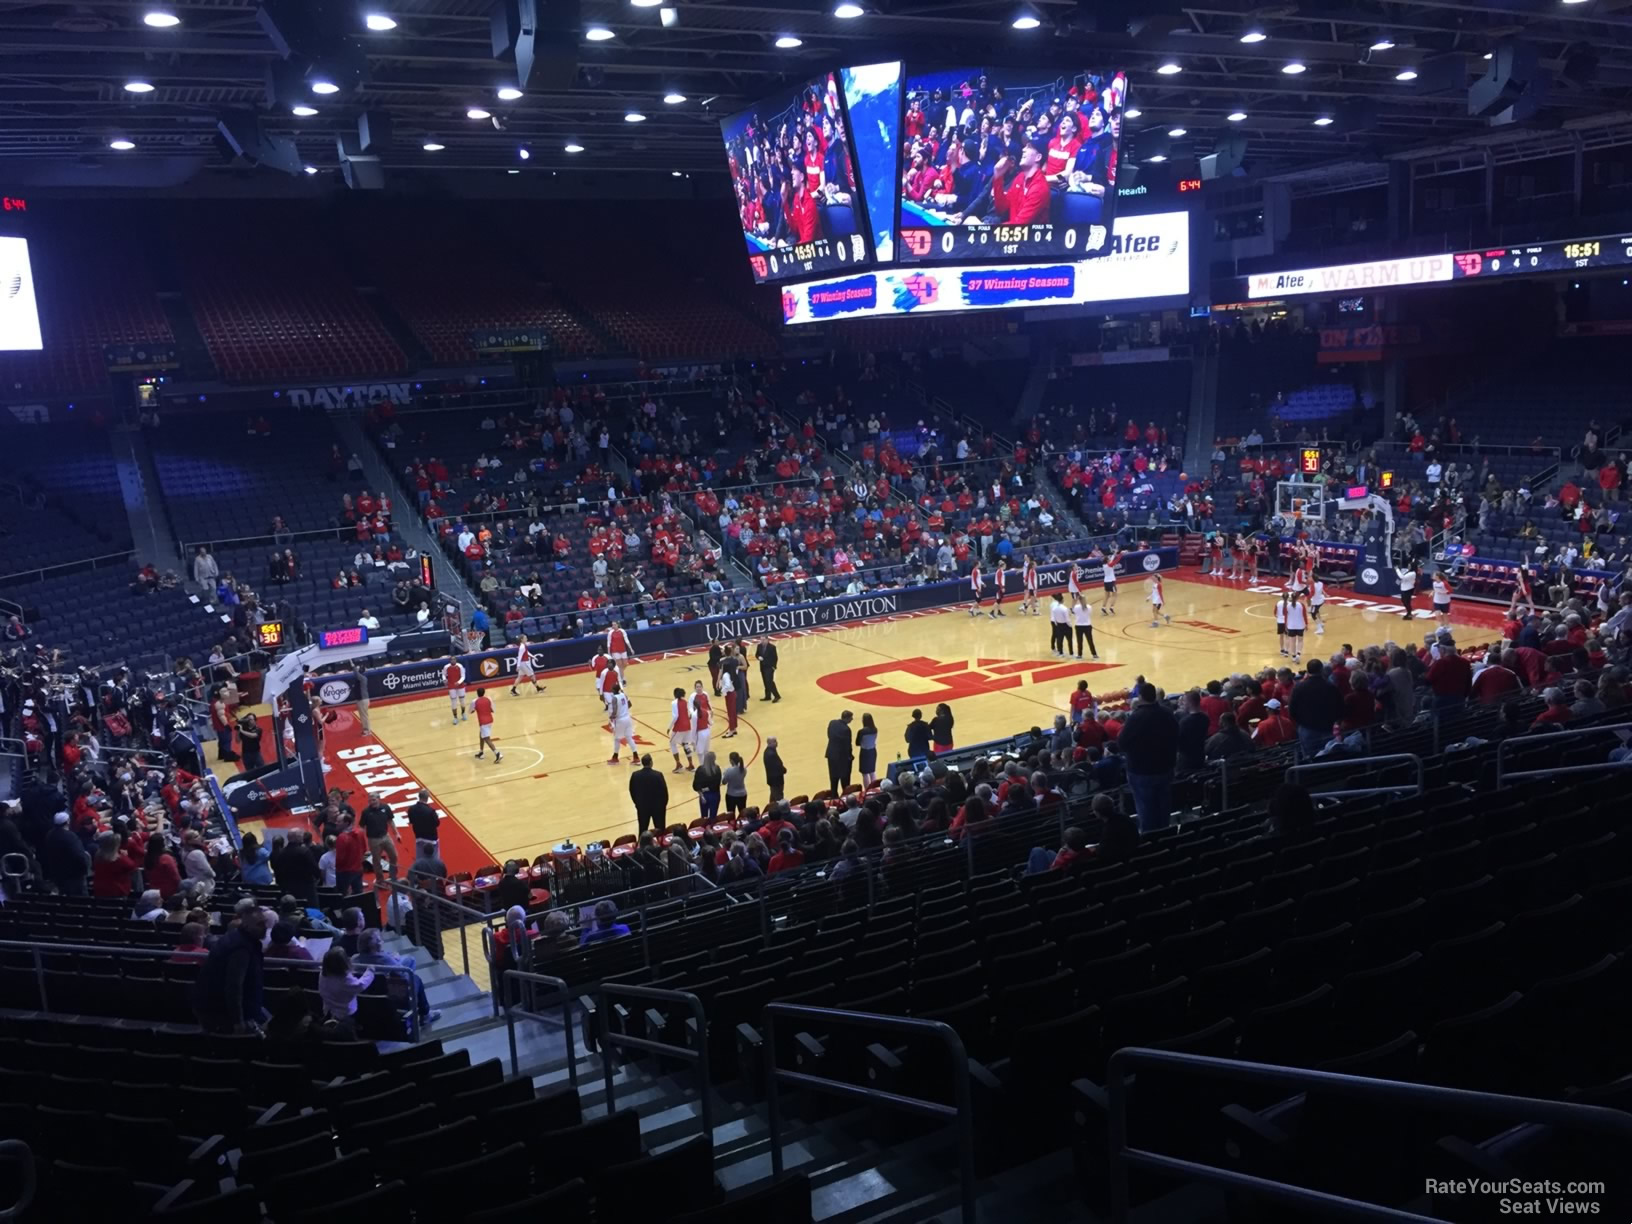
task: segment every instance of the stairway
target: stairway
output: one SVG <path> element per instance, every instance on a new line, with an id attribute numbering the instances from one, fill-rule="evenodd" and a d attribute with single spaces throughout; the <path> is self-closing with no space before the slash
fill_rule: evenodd
<path id="1" fill-rule="evenodd" d="M 596 337 L 598 350 L 594 355 L 598 357 L 629 355 L 629 350 L 620 340 L 604 327 L 594 315 L 557 284 L 550 282 L 540 284 L 541 289 L 554 298 L 560 306 L 572 314 L 579 324 Z"/>
<path id="2" fill-rule="evenodd" d="M 387 333 L 404 353 L 410 370 L 424 369 L 436 364 L 432 355 L 407 323 L 376 287 L 357 287 L 357 293 L 368 306 Z"/>
<path id="3" fill-rule="evenodd" d="M 198 380 L 217 380 L 220 375 L 186 300 L 180 291 L 161 291 L 157 296 L 175 339 L 182 369 L 188 378 Z"/>
<path id="4" fill-rule="evenodd" d="M 1164 533 L 1161 538 L 1161 547 L 1167 548 L 1176 547 L 1179 551 L 1179 563 L 1181 568 L 1186 567 L 1200 568 L 1203 560 L 1203 540 L 1201 535 L 1193 532 L 1181 533 L 1169 531 Z"/>
<path id="5" fill-rule="evenodd" d="M 450 1047 L 454 1046 L 460 1034 L 483 1031 L 493 1024 L 491 996 L 469 976 L 458 972 L 448 960 L 437 961 L 429 959 L 424 950 L 414 945 L 404 935 L 387 933 L 384 940 L 385 950 L 393 955 L 414 957 L 416 964 L 415 970 L 425 987 L 428 1002 L 432 1010 L 442 1012 L 438 1021 L 424 1030 L 424 1036 L 444 1039 Z M 456 939 L 455 932 L 444 933 Z"/>
<path id="6" fill-rule="evenodd" d="M 187 562 L 180 555 L 177 541 L 162 501 L 158 479 L 146 441 L 138 429 L 126 426 L 117 426 L 110 431 L 110 445 L 120 484 L 137 562 L 142 565 L 152 564 L 161 570 L 176 569 L 186 577 Z"/>

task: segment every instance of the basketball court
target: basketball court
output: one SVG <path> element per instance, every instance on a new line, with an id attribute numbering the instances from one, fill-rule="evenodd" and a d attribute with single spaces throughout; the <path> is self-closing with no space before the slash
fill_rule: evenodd
<path id="1" fill-rule="evenodd" d="M 1169 623 L 1152 628 L 1144 583 L 1135 576 L 1122 584 L 1116 616 L 1093 616 L 1100 661 L 1060 659 L 1050 653 L 1046 592 L 1041 616 L 1021 616 L 1012 597 L 1002 619 L 970 618 L 966 605 L 904 614 L 883 621 L 778 635 L 780 703 L 764 702 L 757 668 L 749 669 L 751 699 L 734 738 L 726 738 L 724 702 L 714 698 L 714 750 L 723 768 L 733 750 L 749 765 L 749 804 L 763 804 L 767 794 L 761 758 L 767 738 L 777 737 L 791 796 L 826 789 L 826 724 L 843 709 L 872 714 L 880 729 L 879 770 L 904 753 L 903 732 L 913 709 L 950 703 L 959 745 L 1002 738 L 1036 725 L 1048 727 L 1083 678 L 1097 696 L 1120 695 L 1142 676 L 1174 692 L 1233 674 L 1289 664 L 1278 652 L 1273 612 L 1278 578 L 1253 584 L 1204 578 L 1188 570 L 1164 574 Z M 405 807 L 420 784 L 430 790 L 444 815 L 442 855 L 451 872 L 469 871 L 510 858 L 530 859 L 567 839 L 580 845 L 636 831 L 626 762 L 607 764 L 612 742 L 588 665 L 594 647 L 586 643 L 583 668 L 539 676 L 547 691 L 489 689 L 502 761 L 476 758 L 476 722 L 454 723 L 443 693 L 370 703 L 371 736 L 364 736 L 352 710 L 342 710 L 325 736 L 330 785 L 351 789 L 358 808 L 366 790 L 388 788 L 387 801 Z M 673 689 L 709 681 L 706 646 L 631 662 L 626 679 L 639 744 L 668 779 L 672 822 L 689 822 L 698 812 L 689 773 L 673 773 L 666 732 Z M 1430 612 L 1419 608 L 1407 632 L 1396 604 L 1332 591 L 1323 615 L 1328 631 L 1307 636 L 1305 659 L 1392 640 L 1416 644 L 1435 628 Z M 1499 637 L 1500 608 L 1458 604 L 1452 617 L 1463 648 Z M 411 833 L 398 828 L 405 859 L 412 854 Z"/>

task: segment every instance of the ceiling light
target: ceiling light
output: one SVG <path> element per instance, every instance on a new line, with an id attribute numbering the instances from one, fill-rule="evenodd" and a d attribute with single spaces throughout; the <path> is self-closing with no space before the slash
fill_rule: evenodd
<path id="1" fill-rule="evenodd" d="M 179 25 L 181 18 L 165 10 L 150 10 L 143 17 L 144 24 L 153 28 L 171 28 Z"/>
<path id="2" fill-rule="evenodd" d="M 1131 120 L 1140 118 L 1142 115 L 1142 110 L 1135 107 L 1125 109 L 1124 118 Z"/>
<path id="3" fill-rule="evenodd" d="M 1292 61 L 1282 66 L 1281 70 L 1284 74 L 1293 75 L 1303 74 L 1307 69 L 1307 67 L 1304 63 L 1297 61 Z"/>
<path id="4" fill-rule="evenodd" d="M 1408 82 L 1417 79 L 1418 73 L 1413 69 L 1408 68 L 1397 73 L 1395 79 L 1401 82 Z"/>
<path id="5" fill-rule="evenodd" d="M 1150 163 L 1163 163 L 1167 160 L 1166 155 L 1158 153 L 1152 155 L 1145 160 Z"/>
<path id="6" fill-rule="evenodd" d="M 1156 70 L 1159 75 L 1169 76 L 1182 72 L 1182 66 L 1172 61 L 1167 61 L 1160 65 Z"/>
<path id="7" fill-rule="evenodd" d="M 309 164 L 303 166 L 304 173 L 308 175 L 316 175 L 318 172 L 318 168 Z"/>
<path id="8" fill-rule="evenodd" d="M 1247 113 L 1243 111 L 1238 110 L 1232 112 L 1226 116 L 1228 122 L 1238 123 L 1247 119 Z"/>
<path id="9" fill-rule="evenodd" d="M 785 50 L 799 48 L 802 44 L 802 39 L 796 36 L 786 34 L 776 38 L 774 44 L 775 48 Z"/>
<path id="10" fill-rule="evenodd" d="M 607 27 L 601 26 L 591 26 L 585 30 L 585 38 L 592 42 L 600 42 L 610 40 L 615 37 L 615 33 Z"/>
<path id="11" fill-rule="evenodd" d="M 644 122 L 647 118 L 643 113 L 636 111 L 630 111 L 625 114 L 624 119 L 626 123 L 637 123 Z"/>
<path id="12" fill-rule="evenodd" d="M 321 95 L 331 95 L 339 92 L 339 86 L 326 79 L 313 80 L 310 86 L 312 92 Z"/>
<path id="13" fill-rule="evenodd" d="M 518 157 L 523 161 L 530 160 L 531 154 L 529 146 L 523 145 L 518 148 Z"/>
<path id="14" fill-rule="evenodd" d="M 119 151 L 128 151 L 135 148 L 134 142 L 125 137 L 117 137 L 109 140 L 109 148 Z"/>
<path id="15" fill-rule="evenodd" d="M 643 8 L 656 7 L 663 3 L 663 0 L 631 0 L 632 7 Z"/>
<path id="16" fill-rule="evenodd" d="M 155 86 L 144 80 L 133 80 L 125 82 L 123 87 L 126 92 L 137 94 L 145 94 L 154 92 Z"/>
<path id="17" fill-rule="evenodd" d="M 1493 57 L 1492 53 L 1488 52 L 1483 54 L 1482 59 L 1486 61 L 1490 61 Z"/>
<path id="18" fill-rule="evenodd" d="M 470 107 L 466 113 L 468 119 L 480 121 L 490 119 L 491 115 L 489 111 L 476 107 Z"/>
<path id="19" fill-rule="evenodd" d="M 833 13 L 834 17 L 843 20 L 855 19 L 864 15 L 865 11 L 861 4 L 850 2 L 841 2 L 836 5 Z"/>
<path id="20" fill-rule="evenodd" d="M 422 144 L 422 149 L 427 152 L 435 152 L 442 151 L 445 147 L 445 145 L 434 140 L 428 140 Z"/>
<path id="21" fill-rule="evenodd" d="M 1313 125 L 1323 127 L 1332 125 L 1334 121 L 1333 117 L 1324 115 L 1318 117 L 1313 120 Z"/>
<path id="22" fill-rule="evenodd" d="M 1562 0 L 1563 3 L 1570 5 L 1584 3 L 1586 0 Z"/>
<path id="23" fill-rule="evenodd" d="M 671 171 L 671 177 L 682 177 L 682 172 L 677 169 Z"/>
<path id="24" fill-rule="evenodd" d="M 1257 27 L 1252 27 L 1240 34 L 1239 41 L 1244 44 L 1256 44 L 1265 41 L 1268 36 L 1263 30 Z"/>
<path id="25" fill-rule="evenodd" d="M 1039 15 L 1035 9 L 1027 5 L 1021 8 L 1011 20 L 1011 27 L 1016 30 L 1027 31 L 1039 28 L 1042 23 Z"/>
<path id="26" fill-rule="evenodd" d="M 663 97 L 664 103 L 670 105 L 677 105 L 685 102 L 687 99 L 686 95 L 675 90 L 669 90 Z"/>
<path id="27" fill-rule="evenodd" d="M 512 101 L 520 99 L 523 95 L 523 91 L 518 88 L 510 86 L 506 86 L 498 88 L 496 96 L 502 101 Z"/>
<path id="28" fill-rule="evenodd" d="M 507 174 L 512 175 L 518 175 L 522 172 L 518 169 L 514 168 L 507 169 Z"/>
<path id="29" fill-rule="evenodd" d="M 310 117 L 319 114 L 317 108 L 303 104 L 298 104 L 291 107 L 291 113 L 297 117 Z"/>
<path id="30" fill-rule="evenodd" d="M 1180 127 L 1174 127 L 1167 132 L 1168 136 L 1175 139 L 1183 137 L 1187 134 L 1187 129 Z"/>
<path id="31" fill-rule="evenodd" d="M 381 13 L 370 13 L 365 16 L 365 25 L 370 31 L 384 32 L 397 29 L 397 22 L 389 16 Z"/>
<path id="32" fill-rule="evenodd" d="M 1380 35 L 1370 46 L 1370 50 L 1374 52 L 1381 52 L 1393 49 L 1397 45 L 1392 39 L 1385 35 Z"/>
<path id="33" fill-rule="evenodd" d="M 584 147 L 580 144 L 569 142 L 564 147 L 564 151 L 569 154 L 576 154 L 584 151 Z"/>

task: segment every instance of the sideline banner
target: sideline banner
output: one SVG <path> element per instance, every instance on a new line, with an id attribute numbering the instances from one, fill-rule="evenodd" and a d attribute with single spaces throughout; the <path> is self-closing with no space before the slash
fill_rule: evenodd
<path id="1" fill-rule="evenodd" d="M 653 655 L 726 641 L 884 619 L 894 615 L 962 602 L 970 597 L 967 577 L 935 583 L 660 626 L 631 632 L 631 644 L 636 655 Z M 428 660 L 367 670 L 361 678 L 371 700 L 443 690 L 443 659 Z M 529 643 L 536 666 L 541 672 L 585 666 L 597 651 L 598 636 Z M 460 656 L 470 688 L 511 682 L 517 655 L 513 646 Z M 1175 547 L 1124 553 L 1121 578 L 1132 584 L 1148 573 L 1178 568 L 1178 551 Z M 355 701 L 358 675 L 320 676 L 314 693 L 325 706 Z M 1046 590 L 1065 586 L 1070 564 L 1039 566 L 1039 585 Z M 1102 581 L 1100 565 L 1081 565 L 1083 586 Z M 1013 595 L 1023 588 L 1019 565 L 1008 571 L 1007 591 Z M 986 591 L 992 590 L 989 573 Z"/>

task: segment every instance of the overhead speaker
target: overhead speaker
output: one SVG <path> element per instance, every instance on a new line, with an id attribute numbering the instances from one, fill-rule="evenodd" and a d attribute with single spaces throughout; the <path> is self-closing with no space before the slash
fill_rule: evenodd
<path id="1" fill-rule="evenodd" d="M 1247 136 L 1240 134 L 1231 134 L 1222 139 L 1215 148 L 1215 152 L 1200 158 L 1200 176 L 1204 181 L 1235 175 L 1242 167 L 1248 144 Z"/>
<path id="2" fill-rule="evenodd" d="M 346 90 L 357 88 L 367 74 L 367 59 L 362 43 L 353 35 L 357 22 L 357 5 L 349 0 L 263 0 L 255 16 L 281 58 L 302 61 L 310 65 L 308 77 L 325 77 Z"/>
<path id="3" fill-rule="evenodd" d="M 385 111 L 371 110 L 359 114 L 357 123 L 360 152 L 377 154 L 391 145 L 393 132 L 391 115 Z"/>
<path id="4" fill-rule="evenodd" d="M 1494 49 L 1485 74 L 1468 88 L 1468 108 L 1470 116 L 1492 118 L 1513 107 L 1523 96 L 1537 75 L 1538 56 L 1535 44 L 1511 39 L 1499 43 Z"/>
<path id="5" fill-rule="evenodd" d="M 384 142 L 378 135 L 378 122 L 373 132 L 360 116 L 357 134 L 339 133 L 336 137 L 336 147 L 342 176 L 348 187 L 358 190 L 382 190 L 385 184 L 381 152 Z M 380 143 L 369 144 L 371 136 Z"/>
<path id="6" fill-rule="evenodd" d="M 496 0 L 490 12 L 491 45 L 496 59 L 513 52 L 516 65 L 517 84 L 520 88 L 565 92 L 575 84 L 582 21 L 580 0 Z"/>
<path id="7" fill-rule="evenodd" d="M 1412 92 L 1419 97 L 1452 96 L 1462 92 L 1467 84 L 1467 65 L 1465 57 L 1461 53 L 1434 57 L 1424 60 L 1416 68 L 1418 76 L 1411 84 Z"/>
<path id="8" fill-rule="evenodd" d="M 253 166 L 275 169 L 293 175 L 301 173 L 303 165 L 295 144 L 289 139 L 265 133 L 261 130 L 259 117 L 254 112 L 230 111 L 218 116 L 217 133 L 235 157 Z"/>

